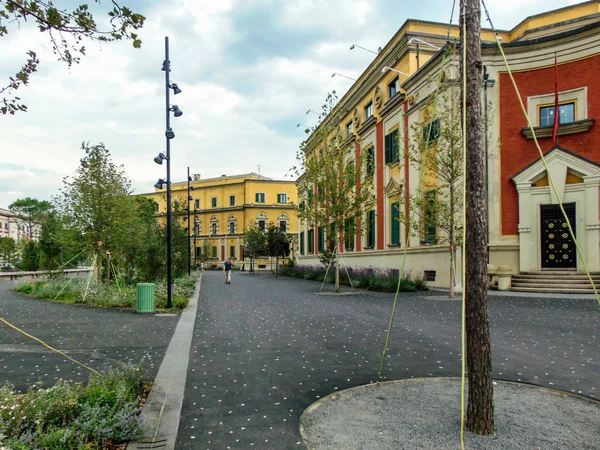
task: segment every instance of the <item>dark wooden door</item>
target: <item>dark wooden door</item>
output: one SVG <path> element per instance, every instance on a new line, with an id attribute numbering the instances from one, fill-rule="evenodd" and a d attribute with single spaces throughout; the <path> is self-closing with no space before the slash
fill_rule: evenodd
<path id="1" fill-rule="evenodd" d="M 541 236 L 542 268 L 576 268 L 577 255 L 574 243 L 568 228 L 568 225 L 560 209 L 559 205 L 541 205 L 541 223 L 542 231 Z M 566 213 L 574 233 L 576 236 L 575 203 L 563 204 Z"/>

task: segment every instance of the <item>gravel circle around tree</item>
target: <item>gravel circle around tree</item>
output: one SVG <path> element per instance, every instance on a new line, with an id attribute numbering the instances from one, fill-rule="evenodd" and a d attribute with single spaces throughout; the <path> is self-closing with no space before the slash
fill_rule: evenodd
<path id="1" fill-rule="evenodd" d="M 461 401 L 460 394 L 461 380 L 454 378 L 428 378 L 393 381 L 356 387 L 332 394 L 314 403 L 306 409 L 300 421 L 301 434 L 307 447 L 315 450 L 376 448 L 380 450 L 393 449 L 460 449 L 460 417 Z M 471 449 L 582 449 L 598 449 L 600 441 L 600 402 L 566 393 L 530 385 L 496 381 L 494 385 L 495 434 L 488 436 L 477 436 L 465 430 L 465 449 Z"/>

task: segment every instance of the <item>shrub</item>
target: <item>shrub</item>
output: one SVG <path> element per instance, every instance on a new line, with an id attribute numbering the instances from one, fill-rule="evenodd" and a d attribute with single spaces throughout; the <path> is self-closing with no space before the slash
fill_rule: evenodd
<path id="1" fill-rule="evenodd" d="M 398 289 L 399 275 L 399 269 L 378 269 L 369 267 L 367 268 L 349 268 L 340 270 L 340 284 L 350 286 L 350 280 L 352 280 L 352 286 L 358 288 L 384 292 L 394 292 Z M 308 280 L 324 281 L 325 275 L 325 269 L 321 267 L 305 266 L 286 266 L 280 270 L 280 275 L 285 276 L 301 278 Z M 427 290 L 427 284 L 423 276 L 419 276 L 413 277 L 412 273 L 406 272 L 400 282 L 400 291 L 409 292 L 419 290 Z M 335 279 L 335 273 L 330 268 L 325 281 L 328 283 L 334 283 Z"/>
<path id="2" fill-rule="evenodd" d="M 112 283 L 98 286 L 93 279 L 89 284 L 87 278 L 76 278 L 69 281 L 68 277 L 62 277 L 30 282 L 19 282 L 16 291 L 33 297 L 59 301 L 64 303 L 81 304 L 102 307 L 115 307 L 135 309 L 137 301 L 137 289 L 135 285 L 117 285 Z M 173 280 L 172 301 L 174 308 L 181 309 L 186 308 L 189 297 L 194 293 L 195 278 L 186 276 Z M 157 283 L 155 294 L 155 302 L 157 309 L 166 307 L 167 294 L 166 289 L 166 282 Z"/>
<path id="3" fill-rule="evenodd" d="M 25 395 L 18 395 L 9 384 L 0 389 L 0 433 L 3 437 L 2 445 L 12 449 L 48 448 L 57 449 L 105 448 L 108 442 L 117 443 L 138 439 L 142 433 L 140 397 L 143 392 L 142 374 L 141 365 L 128 364 L 105 370 L 104 376 L 92 375 L 87 386 L 61 380 L 53 388 L 43 389 L 38 385 L 34 385 Z"/>

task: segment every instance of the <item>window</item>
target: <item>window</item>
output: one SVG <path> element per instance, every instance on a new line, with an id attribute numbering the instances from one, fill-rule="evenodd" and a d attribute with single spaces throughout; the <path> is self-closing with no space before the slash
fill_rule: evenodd
<path id="1" fill-rule="evenodd" d="M 157 214 L 160 210 L 159 204 L 155 202 L 154 205 L 155 212 L 157 212 Z M 9 228 L 7 227 L 7 223 L 5 223 L 5 229 Z"/>
<path id="2" fill-rule="evenodd" d="M 392 202 L 391 205 L 391 225 L 390 223 L 391 229 L 391 245 L 400 245 L 400 202 Z"/>
<path id="3" fill-rule="evenodd" d="M 199 247 L 195 247 L 195 258 L 200 258 L 201 256 L 201 248 Z"/>
<path id="4" fill-rule="evenodd" d="M 211 205 L 213 208 L 217 207 L 217 199 L 216 197 L 212 197 L 211 201 Z"/>
<path id="5" fill-rule="evenodd" d="M 281 193 L 277 195 L 277 202 L 279 203 L 283 203 L 283 204 L 287 203 L 287 194 L 285 193 Z"/>
<path id="6" fill-rule="evenodd" d="M 372 106 L 373 106 L 372 102 L 370 102 L 366 105 L 365 110 L 365 120 L 369 119 L 373 114 L 373 110 Z"/>
<path id="7" fill-rule="evenodd" d="M 218 234 L 219 230 L 219 225 L 218 220 L 216 216 L 212 216 L 210 222 L 210 226 L 211 234 Z"/>
<path id="8" fill-rule="evenodd" d="M 233 246 L 230 246 L 230 250 L 229 255 L 230 258 L 235 258 L 235 246 L 231 245 Z"/>
<path id="9" fill-rule="evenodd" d="M 559 105 L 559 124 L 564 124 L 569 123 L 575 121 L 575 105 L 574 101 L 569 103 Z M 553 126 L 555 118 L 555 107 L 553 104 L 552 106 L 539 107 L 539 122 L 541 127 L 548 126 Z"/>
<path id="10" fill-rule="evenodd" d="M 366 172 L 367 176 L 371 176 L 374 174 L 375 168 L 375 157 L 374 148 L 375 147 L 371 146 L 370 147 L 366 149 Z"/>
<path id="11" fill-rule="evenodd" d="M 255 196 L 255 202 L 258 203 L 265 203 L 265 197 L 266 197 L 265 193 L 256 193 Z"/>
<path id="12" fill-rule="evenodd" d="M 429 144 L 440 136 L 440 122 L 439 118 L 432 120 L 429 124 L 423 126 L 423 142 L 426 142 L 429 138 Z M 431 132 L 430 130 L 431 127 Z"/>
<path id="13" fill-rule="evenodd" d="M 345 250 L 354 250 L 354 235 L 355 231 L 354 220 L 353 218 L 346 218 L 344 221 L 344 246 Z"/>
<path id="14" fill-rule="evenodd" d="M 229 198 L 229 205 L 231 206 L 235 206 L 235 195 L 231 195 Z"/>
<path id="15" fill-rule="evenodd" d="M 302 232 L 300 233 L 299 246 L 299 251 L 301 255 L 304 255 L 305 253 L 304 246 L 305 236 L 304 232 Z"/>
<path id="16" fill-rule="evenodd" d="M 236 226 L 235 222 L 229 222 L 229 233 L 231 234 L 235 234 L 235 224 Z"/>
<path id="17" fill-rule="evenodd" d="M 287 232 L 287 222 L 284 220 L 283 220 L 279 222 L 280 226 L 280 231 L 284 233 Z"/>
<path id="18" fill-rule="evenodd" d="M 196 209 L 200 209 L 200 201 L 199 199 L 195 199 L 194 204 L 194 208 Z"/>
<path id="19" fill-rule="evenodd" d="M 388 85 L 388 99 L 394 97 L 399 90 L 399 78 L 397 75 Z"/>
<path id="20" fill-rule="evenodd" d="M 437 240 L 437 228 L 436 205 L 435 206 L 436 198 L 436 190 L 431 190 L 424 193 L 424 231 L 423 229 L 424 237 L 424 243 L 434 244 Z"/>
<path id="21" fill-rule="evenodd" d="M 312 230 L 308 230 L 308 253 L 310 254 L 314 253 L 314 229 L 310 229 Z"/>
<path id="22" fill-rule="evenodd" d="M 309 190 L 307 194 L 308 200 L 308 206 L 311 207 L 313 203 L 313 195 L 314 195 L 312 190 L 313 189 Z"/>
<path id="23" fill-rule="evenodd" d="M 317 246 L 318 252 L 323 252 L 325 249 L 325 231 L 323 226 L 319 226 L 318 228 L 318 232 L 317 241 L 318 239 Z"/>
<path id="24" fill-rule="evenodd" d="M 265 232 L 266 226 L 266 221 L 264 220 L 259 220 L 258 222 L 258 226 L 261 231 Z"/>
<path id="25" fill-rule="evenodd" d="M 367 212 L 367 243 L 366 248 L 374 248 L 375 244 L 375 210 L 371 210 Z"/>
<path id="26" fill-rule="evenodd" d="M 346 136 L 349 137 L 352 135 L 353 131 L 353 123 L 354 122 L 350 121 L 346 124 Z"/>
<path id="27" fill-rule="evenodd" d="M 216 246 L 212 246 L 212 258 L 217 258 L 217 248 Z"/>
<path id="28" fill-rule="evenodd" d="M 399 129 L 397 128 L 385 136 L 385 163 L 387 164 L 394 163 L 399 161 Z"/>

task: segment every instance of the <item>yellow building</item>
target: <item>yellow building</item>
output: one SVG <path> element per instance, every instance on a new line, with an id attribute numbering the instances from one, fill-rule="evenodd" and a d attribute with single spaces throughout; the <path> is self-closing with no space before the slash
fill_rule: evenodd
<path id="1" fill-rule="evenodd" d="M 440 136 L 440 118 L 426 114 L 437 84 L 431 80 L 442 79 L 445 86 L 459 86 L 459 55 L 448 52 L 447 32 L 451 40 L 459 38 L 459 28 L 448 24 L 408 19 L 339 101 L 334 110 L 307 140 L 309 152 L 321 148 L 320 131 L 333 124 L 343 138 L 336 143 L 347 149 L 350 160 L 371 161 L 368 171 L 373 178 L 372 201 L 363 208 L 358 233 L 345 237 L 341 250 L 345 263 L 351 266 L 390 268 L 399 266 L 407 246 L 406 269 L 425 276 L 433 285 L 448 286 L 450 282 L 449 264 L 451 252 L 444 239 L 444 231 L 435 218 L 430 226 L 415 230 L 398 218 L 411 216 L 410 204 L 421 182 L 419 171 L 408 159 L 409 149 L 417 137 L 429 135 L 434 141 Z M 554 112 L 555 76 L 558 72 L 561 119 L 558 133 L 561 147 L 554 152 L 566 201 L 573 203 L 580 236 L 591 271 L 600 271 L 598 207 L 598 127 L 593 125 L 598 106 L 598 59 L 600 55 L 600 1 L 594 0 L 525 18 L 512 29 L 497 31 L 535 127 L 545 153 L 552 148 L 552 127 L 545 123 L 541 113 Z M 489 263 L 498 267 L 504 266 L 514 273 L 546 269 L 544 250 L 540 243 L 545 218 L 539 206 L 557 207 L 545 180 L 545 170 L 532 143 L 531 131 L 521 112 L 491 29 L 482 29 L 482 102 L 484 106 L 488 175 Z M 299 226 L 299 263 L 316 265 L 328 239 L 326 226 L 305 220 Z M 302 177 L 298 181 L 300 203 L 308 204 L 317 191 L 316 186 L 306 185 Z M 582 262 L 563 254 L 570 263 L 568 270 L 581 270 Z M 419 193 L 423 198 L 439 195 L 439 188 Z M 563 117 L 563 108 L 571 115 Z M 460 268 L 459 253 L 455 260 Z M 429 215 L 424 206 L 423 216 Z"/>
<path id="2" fill-rule="evenodd" d="M 298 222 L 296 210 L 297 198 L 297 189 L 294 181 L 275 180 L 253 173 L 204 179 L 198 174 L 191 176 L 188 200 L 188 181 L 172 182 L 171 188 L 173 209 L 178 203 L 181 213 L 174 215 L 174 220 L 179 220 L 182 227 L 187 228 L 187 209 L 189 203 L 191 228 L 192 256 L 195 262 L 209 261 L 213 264 L 218 264 L 229 258 L 238 263 L 244 262 L 243 233 L 247 225 L 255 224 L 265 230 L 270 223 L 274 223 L 291 236 L 296 236 Z M 166 185 L 161 189 L 155 188 L 155 193 L 143 194 L 156 201 L 159 220 L 164 223 L 166 215 Z M 258 261 L 259 267 L 265 265 L 265 261 Z"/>

